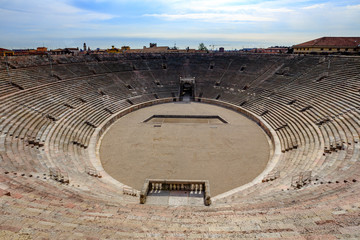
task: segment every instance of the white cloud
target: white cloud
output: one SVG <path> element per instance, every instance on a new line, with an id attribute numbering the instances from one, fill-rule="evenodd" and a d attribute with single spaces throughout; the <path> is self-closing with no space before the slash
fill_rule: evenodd
<path id="1" fill-rule="evenodd" d="M 358 5 L 347 5 L 346 8 L 350 10 L 355 10 L 356 11 L 360 10 L 360 4 Z"/>
<path id="2" fill-rule="evenodd" d="M 113 18 L 114 16 L 110 14 L 98 13 L 94 11 L 89 11 L 78 8 L 71 5 L 63 1 L 38 0 L 37 2 L 22 0 L 14 0 L 9 3 L 11 4 L 4 5 L 0 7 L 0 20 L 7 23 L 16 25 L 22 23 L 44 25 L 50 25 L 66 23 L 73 23 L 73 24 L 95 20 L 107 20 Z"/>
<path id="3" fill-rule="evenodd" d="M 167 20 L 199 20 L 209 22 L 243 22 L 252 21 L 256 22 L 261 21 L 275 21 L 275 19 L 269 17 L 255 16 L 247 14 L 235 14 L 215 13 L 189 13 L 185 14 L 146 14 L 143 16 L 150 16 L 154 17 L 163 18 Z"/>
<path id="4" fill-rule="evenodd" d="M 88 38 L 127 37 L 131 38 L 176 39 L 222 39 L 230 41 L 242 40 L 267 43 L 268 42 L 284 41 L 298 43 L 325 35 L 358 35 L 360 27 L 358 19 L 360 19 L 360 4 L 355 1 L 323 1 L 315 2 L 311 0 L 276 0 L 260 1 L 230 0 L 132 0 L 91 0 L 92 5 L 86 1 L 73 5 L 78 0 L 0 0 L 0 27 L 3 32 L 0 44 L 15 38 L 24 40 L 50 38 L 55 39 Z M 111 10 L 107 11 L 105 6 L 112 6 Z M 118 16 L 121 12 L 128 17 Z M 95 7 L 102 5 L 101 11 Z M 90 4 L 82 8 L 82 4 Z"/>
<path id="5" fill-rule="evenodd" d="M 144 15 L 163 19 L 168 21 L 185 20 L 194 20 L 194 23 L 201 21 L 217 23 L 227 23 L 250 22 L 275 22 L 284 14 L 292 13 L 294 10 L 287 7 L 276 4 L 270 7 L 268 2 L 251 4 L 247 1 L 229 0 L 217 1 L 219 0 L 194 0 L 184 1 L 170 0 L 168 1 L 158 0 L 164 4 L 164 9 L 156 13 L 149 13 Z"/>
<path id="6" fill-rule="evenodd" d="M 315 4 L 313 5 L 308 6 L 301 8 L 305 10 L 311 9 L 322 8 L 323 8 L 327 5 L 325 4 Z"/>

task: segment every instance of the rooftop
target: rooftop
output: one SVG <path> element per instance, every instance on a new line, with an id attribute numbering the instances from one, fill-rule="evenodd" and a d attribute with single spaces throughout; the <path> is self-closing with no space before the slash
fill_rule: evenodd
<path id="1" fill-rule="evenodd" d="M 356 47 L 360 45 L 360 37 L 323 37 L 321 38 L 320 38 L 303 43 L 296 45 L 293 46 L 296 47 L 314 47 L 319 46 L 317 47 L 324 46 L 328 46 L 347 47 Z"/>

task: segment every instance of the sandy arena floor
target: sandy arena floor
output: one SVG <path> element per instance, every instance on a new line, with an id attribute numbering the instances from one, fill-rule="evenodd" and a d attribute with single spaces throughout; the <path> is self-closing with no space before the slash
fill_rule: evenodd
<path id="1" fill-rule="evenodd" d="M 138 110 L 123 117 L 113 124 L 102 139 L 100 150 L 100 157 L 104 168 L 112 177 L 125 184 L 140 190 L 146 178 L 210 180 L 211 195 L 214 196 L 245 184 L 251 181 L 264 170 L 269 159 L 270 149 L 266 135 L 258 125 L 245 117 L 233 111 L 213 105 L 198 103 L 183 103 L 179 102 L 156 105 Z M 165 121 L 161 123 L 151 122 L 144 123 L 143 121 L 156 114 L 163 115 L 220 115 L 228 124 L 216 122 L 199 120 L 199 122 L 189 121 Z"/>

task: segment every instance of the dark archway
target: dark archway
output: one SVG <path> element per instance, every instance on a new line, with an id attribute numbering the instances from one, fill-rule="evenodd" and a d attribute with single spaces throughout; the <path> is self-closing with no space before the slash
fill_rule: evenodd
<path id="1" fill-rule="evenodd" d="M 179 100 L 182 101 L 193 101 L 195 96 L 195 77 L 185 78 L 180 77 L 180 85 Z"/>

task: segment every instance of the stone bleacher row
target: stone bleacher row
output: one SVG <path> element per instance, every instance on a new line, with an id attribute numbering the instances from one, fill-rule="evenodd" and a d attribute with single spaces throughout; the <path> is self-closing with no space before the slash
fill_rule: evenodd
<path id="1" fill-rule="evenodd" d="M 45 238 L 146 238 L 197 238 L 278 238 L 299 239 L 315 237 L 322 239 L 341 238 L 358 238 L 360 233 L 359 202 L 360 117 L 359 95 L 360 83 L 360 59 L 349 57 L 283 56 L 252 54 L 184 54 L 64 57 L 60 56 L 12 57 L 1 59 L 0 68 L 0 169 L 0 200 L 2 205 L 0 219 L 0 238 L 22 237 Z M 122 185 L 114 184 L 105 176 L 95 174 L 89 175 L 87 169 L 92 169 L 90 142 L 99 126 L 121 111 L 137 104 L 164 98 L 176 98 L 178 94 L 180 76 L 196 77 L 196 97 L 203 99 L 217 99 L 240 107 L 256 115 L 272 127 L 280 140 L 281 156 L 273 171 L 278 173 L 277 177 L 253 185 L 243 190 L 215 200 L 211 207 L 165 206 L 138 205 L 138 198 L 123 193 Z M 293 180 L 311 171 L 311 179 L 297 186 L 293 186 Z M 49 169 L 55 169 L 64 180 L 54 181 Z"/>

